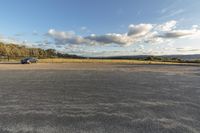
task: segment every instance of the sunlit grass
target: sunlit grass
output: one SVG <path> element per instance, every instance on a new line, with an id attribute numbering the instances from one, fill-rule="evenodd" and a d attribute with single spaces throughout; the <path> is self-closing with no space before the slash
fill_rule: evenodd
<path id="1" fill-rule="evenodd" d="M 111 59 L 69 59 L 57 58 L 53 58 L 51 59 L 41 59 L 40 58 L 39 63 L 98 63 L 113 64 L 179 64 L 181 63 L 169 62 L 164 62 L 152 61 L 148 61 L 132 60 L 127 60 L 113 59 L 115 60 Z"/>
<path id="2" fill-rule="evenodd" d="M 8 59 L 10 60 L 6 59 L 0 59 L 0 62 L 20 62 L 21 59 Z"/>
<path id="3" fill-rule="evenodd" d="M 46 59 L 39 59 L 39 62 L 37 63 L 91 63 L 108 64 L 167 64 L 165 65 L 170 64 L 194 64 L 198 65 L 199 62 L 195 61 L 196 62 L 176 62 L 170 61 L 172 62 L 168 61 L 146 61 L 142 60 L 126 59 L 78 59 L 56 58 L 48 58 Z M 1 64 L 3 62 L 17 63 L 21 63 L 20 62 L 21 59 L 9 59 L 11 60 L 5 59 L 0 59 Z"/>

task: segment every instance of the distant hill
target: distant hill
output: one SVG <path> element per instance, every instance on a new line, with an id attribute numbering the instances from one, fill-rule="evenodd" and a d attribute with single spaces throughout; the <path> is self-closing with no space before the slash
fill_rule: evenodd
<path id="1" fill-rule="evenodd" d="M 93 58 L 100 59 L 138 59 L 136 60 L 141 59 L 146 59 L 148 57 L 152 57 L 167 58 L 171 59 L 170 58 L 172 59 L 175 58 L 182 60 L 188 61 L 195 60 L 200 60 L 200 54 L 194 54 L 190 55 L 161 55 L 159 56 L 155 55 L 157 56 L 153 55 L 143 55 L 127 56 L 117 56 L 101 57 L 95 57 Z"/>
<path id="2" fill-rule="evenodd" d="M 166 55 L 163 57 L 174 58 L 178 58 L 182 60 L 200 60 L 200 54 L 195 54 L 191 55 Z"/>

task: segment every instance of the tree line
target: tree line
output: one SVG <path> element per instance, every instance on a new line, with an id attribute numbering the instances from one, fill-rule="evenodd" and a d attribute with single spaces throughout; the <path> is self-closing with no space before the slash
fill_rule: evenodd
<path id="1" fill-rule="evenodd" d="M 5 44 L 1 42 L 0 43 L 0 54 L 1 58 L 6 58 L 10 59 L 11 58 L 13 59 L 25 57 L 29 57 L 46 58 L 54 58 L 58 57 L 67 58 L 81 58 L 75 55 L 63 54 L 58 52 L 54 49 L 45 49 L 47 50 L 40 48 L 32 48 L 24 46 L 13 44 Z"/>
<path id="2" fill-rule="evenodd" d="M 10 59 L 17 59 L 27 57 L 35 57 L 40 59 L 43 58 L 79 58 L 86 58 L 84 57 L 79 56 L 75 55 L 71 55 L 66 53 L 63 53 L 65 54 L 57 52 L 55 49 L 45 49 L 47 50 L 40 48 L 32 48 L 20 45 L 14 44 L 5 44 L 1 42 L 0 43 L 0 59 L 5 58 L 9 60 Z M 152 56 L 140 57 L 136 58 L 122 57 L 118 56 L 120 57 L 115 57 L 109 58 L 111 57 L 103 58 L 93 58 L 96 59 L 132 59 L 149 61 L 153 61 L 170 62 L 188 63 L 200 63 L 200 60 L 192 60 L 190 61 L 182 60 L 178 58 L 172 58 L 166 57 Z"/>

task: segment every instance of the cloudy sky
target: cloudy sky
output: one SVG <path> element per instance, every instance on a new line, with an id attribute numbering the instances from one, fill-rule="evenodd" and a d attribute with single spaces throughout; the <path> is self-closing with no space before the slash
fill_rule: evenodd
<path id="1" fill-rule="evenodd" d="M 58 51 L 87 56 L 105 56 L 128 55 L 132 55 L 151 54 L 155 55 L 178 54 L 196 54 L 200 53 L 200 0 L 119 0 L 0 0 L 1 4 L 0 5 L 0 41 L 7 43 L 17 43 L 21 45 L 26 45 L 30 47 L 53 48 L 57 49 Z"/>

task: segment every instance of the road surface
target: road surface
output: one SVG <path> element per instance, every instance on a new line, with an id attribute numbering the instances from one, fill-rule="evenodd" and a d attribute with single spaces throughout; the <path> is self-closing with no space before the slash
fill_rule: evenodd
<path id="1" fill-rule="evenodd" d="M 67 64 L 33 64 L 29 65 L 11 64 L 0 64 L 0 133 L 200 133 L 200 66 L 152 65 L 126 65 L 92 64 L 69 63 Z"/>

